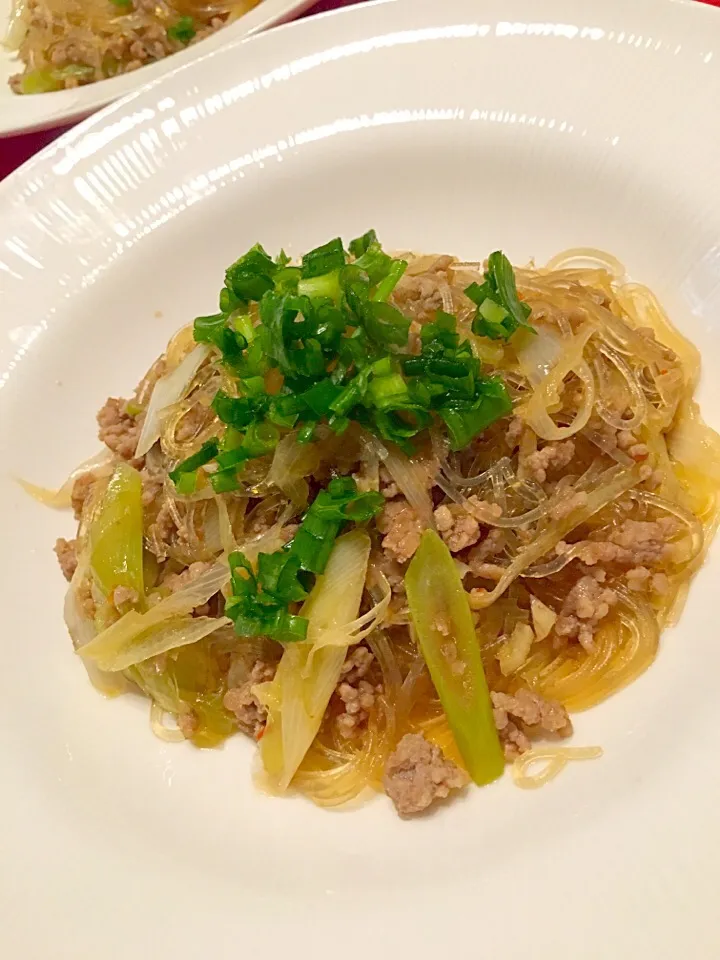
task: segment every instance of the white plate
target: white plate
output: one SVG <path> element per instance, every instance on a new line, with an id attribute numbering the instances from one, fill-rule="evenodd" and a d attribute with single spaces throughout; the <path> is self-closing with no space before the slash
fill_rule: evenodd
<path id="1" fill-rule="evenodd" d="M 20 71 L 21 66 L 15 54 L 10 52 L 0 44 L 0 138 L 12 135 L 61 125 L 83 117 L 118 98 L 190 61 L 219 48 L 227 43 L 251 36 L 260 31 L 290 19 L 307 9 L 317 0 L 264 0 L 258 6 L 223 30 L 172 56 L 125 75 L 74 89 L 32 96 L 20 96 L 11 92 L 7 79 Z M 0 41 L 2 41 L 13 4 L 11 0 L 0 0 Z"/>
<path id="2" fill-rule="evenodd" d="M 507 778 L 417 822 L 401 823 L 383 797 L 353 813 L 328 813 L 300 800 L 274 800 L 255 792 L 250 779 L 251 744 L 239 737 L 215 753 L 161 743 L 149 732 L 146 703 L 128 698 L 106 703 L 92 690 L 71 651 L 61 618 L 63 586 L 51 549 L 55 536 L 72 532 L 72 520 L 31 503 L 7 474 L 53 483 L 96 448 L 93 415 L 107 395 L 127 392 L 176 327 L 213 306 L 226 264 L 255 241 L 296 253 L 341 232 L 346 239 L 373 225 L 389 246 L 481 257 L 499 245 L 517 262 L 578 244 L 605 247 L 654 288 L 701 350 L 706 364 L 701 399 L 710 422 L 720 426 L 720 125 L 720 19 L 714 9 L 653 0 L 446 0 L 441 4 L 396 0 L 287 27 L 181 68 L 80 125 L 0 185 L 0 385 L 3 622 L 0 688 L 2 867 L 0 874 L 0 954 L 9 958 L 278 958 L 455 957 L 555 960 L 716 960 L 720 953 L 718 920 L 720 769 L 715 759 L 720 721 L 716 550 L 696 581 L 680 626 L 665 635 L 656 665 L 625 692 L 577 719 L 575 743 L 604 745 L 605 759 L 575 766 L 537 794 L 518 791 Z"/>

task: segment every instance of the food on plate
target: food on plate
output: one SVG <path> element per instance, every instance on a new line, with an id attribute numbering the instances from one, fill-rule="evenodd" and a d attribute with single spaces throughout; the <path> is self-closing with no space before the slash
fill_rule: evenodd
<path id="1" fill-rule="evenodd" d="M 701 564 L 718 516 L 720 438 L 703 423 L 693 396 L 699 373 L 698 351 L 673 328 L 649 289 L 626 280 L 618 261 L 595 251 L 572 251 L 541 267 L 516 268 L 498 251 L 481 264 L 444 256 L 388 255 L 372 231 L 344 246 L 339 237 L 293 261 L 282 252 L 273 260 L 259 244 L 227 268 L 217 311 L 179 330 L 128 400 L 109 398 L 97 416 L 105 452 L 80 467 L 57 495 L 33 491 L 54 504 L 71 503 L 79 524 L 74 540 L 59 540 L 55 550 L 69 585 L 64 614 L 77 653 L 101 691 L 140 690 L 150 699 L 152 728 L 162 738 L 212 747 L 239 730 L 257 741 L 264 786 L 279 793 L 293 788 L 325 806 L 342 804 L 370 789 L 384 789 L 401 815 L 412 815 L 466 787 L 495 781 L 509 761 L 520 786 L 538 786 L 569 761 L 598 755 L 598 748 L 562 745 L 573 731 L 569 714 L 592 706 L 635 679 L 655 658 L 661 629 L 678 617 L 692 576 Z"/>
<path id="2" fill-rule="evenodd" d="M 188 0 L 14 0 L 5 46 L 17 53 L 23 71 L 10 77 L 9 85 L 17 94 L 37 94 L 72 88 L 123 74 L 173 54 L 218 30 L 258 5 L 261 0 L 227 0 L 206 4 Z"/>

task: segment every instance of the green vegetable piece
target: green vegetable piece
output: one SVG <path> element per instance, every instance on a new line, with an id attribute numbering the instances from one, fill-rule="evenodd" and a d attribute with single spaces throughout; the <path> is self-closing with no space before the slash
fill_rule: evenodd
<path id="1" fill-rule="evenodd" d="M 398 373 L 392 373 L 386 376 L 376 377 L 370 381 L 367 396 L 374 406 L 381 410 L 399 409 L 410 402 L 410 396 L 407 384 L 403 377 Z"/>
<path id="2" fill-rule="evenodd" d="M 117 465 L 110 479 L 97 513 L 90 526 L 90 566 L 95 581 L 105 597 L 110 597 L 115 588 L 124 587 L 135 591 L 139 598 L 144 597 L 143 556 L 143 525 L 142 484 L 139 472 L 124 462 Z"/>
<path id="3" fill-rule="evenodd" d="M 371 229 L 362 236 L 351 241 L 348 248 L 351 254 L 356 258 L 361 257 L 368 249 L 373 244 L 377 244 L 377 236 L 375 230 Z"/>
<path id="4" fill-rule="evenodd" d="M 393 261 L 387 276 L 380 282 L 372 296 L 372 301 L 386 301 L 390 296 L 394 289 L 406 270 L 408 265 L 407 261 L 398 259 Z"/>
<path id="5" fill-rule="evenodd" d="M 341 238 L 336 238 L 323 245 L 312 250 L 302 257 L 302 278 L 305 280 L 326 275 L 345 266 L 346 257 Z"/>
<path id="6" fill-rule="evenodd" d="M 490 783 L 503 774 L 504 758 L 493 717 L 493 710 L 468 601 L 453 559 L 447 547 L 434 531 L 426 530 L 405 577 L 405 583 L 411 616 L 421 650 L 459 750 L 471 777 L 479 785 Z M 444 655 L 448 645 L 452 645 L 456 655 L 451 659 Z"/>
<path id="7" fill-rule="evenodd" d="M 132 0 L 110 0 L 111 4 L 120 10 L 124 11 L 128 11 L 132 8 L 133 4 Z"/>
<path id="8" fill-rule="evenodd" d="M 382 302 L 367 301 L 363 307 L 362 316 L 366 332 L 375 343 L 382 346 L 392 344 L 400 346 L 406 346 L 409 334 L 410 320 L 394 307 L 389 304 Z"/>
<path id="9" fill-rule="evenodd" d="M 176 492 L 182 496 L 188 496 L 196 491 L 198 479 L 198 470 L 181 474 L 175 482 Z"/>
<path id="10" fill-rule="evenodd" d="M 313 422 L 305 424 L 298 432 L 297 439 L 297 443 L 306 444 L 313 441 L 315 433 L 316 423 Z"/>
<path id="11" fill-rule="evenodd" d="M 257 419 L 263 408 L 263 403 L 253 398 L 232 398 L 222 391 L 218 391 L 213 400 L 211 406 L 222 422 L 239 430 L 247 427 Z"/>
<path id="12" fill-rule="evenodd" d="M 488 265 L 483 284 L 472 283 L 464 292 L 478 307 L 472 326 L 473 332 L 494 339 L 507 339 L 520 327 L 536 332 L 528 320 L 532 308 L 518 298 L 514 272 L 511 263 L 501 251 L 495 251 L 488 257 Z"/>
<path id="13" fill-rule="evenodd" d="M 383 251 L 381 245 L 377 242 L 371 244 L 362 256 L 355 260 L 353 266 L 367 274 L 370 283 L 373 287 L 378 284 L 389 275 L 394 263 L 393 259 Z"/>
<path id="14" fill-rule="evenodd" d="M 225 282 L 227 288 L 241 301 L 260 301 L 266 292 L 274 288 L 274 278 L 278 268 L 259 243 L 255 244 L 249 251 L 226 270 Z"/>
<path id="15" fill-rule="evenodd" d="M 240 488 L 241 484 L 237 476 L 237 472 L 236 467 L 231 467 L 230 469 L 220 470 L 210 475 L 210 483 L 215 493 L 220 493 L 231 492 Z"/>
<path id="16" fill-rule="evenodd" d="M 297 294 L 299 283 L 302 276 L 301 268 L 285 266 L 277 270 L 274 277 L 274 286 L 277 293 L 284 294 Z"/>
<path id="17" fill-rule="evenodd" d="M 69 64 L 60 68 L 39 68 L 28 72 L 21 79 L 21 93 L 29 95 L 56 91 L 64 88 L 66 79 L 73 78 L 80 82 L 92 80 L 95 71 L 92 67 L 82 64 Z"/>
<path id="18" fill-rule="evenodd" d="M 224 313 L 195 318 L 193 325 L 193 335 L 196 342 L 214 345 L 219 349 L 225 361 L 234 364 L 240 361 L 243 352 L 249 343 L 244 336 L 228 325 L 228 319 Z"/>
<path id="19" fill-rule="evenodd" d="M 195 37 L 196 31 L 193 18 L 189 16 L 181 16 L 176 22 L 167 29 L 167 35 L 170 39 L 186 45 Z"/>
<path id="20" fill-rule="evenodd" d="M 299 280 L 297 287 L 297 293 L 300 295 L 315 298 L 327 298 L 336 303 L 340 301 L 342 290 L 340 284 L 340 270 L 337 269 L 323 275 Z"/>
<path id="21" fill-rule="evenodd" d="M 479 395 L 471 405 L 446 406 L 440 409 L 439 413 L 448 428 L 451 449 L 455 451 L 463 449 L 476 436 L 492 423 L 511 412 L 512 403 L 503 381 L 498 377 L 482 378 Z"/>
<path id="22" fill-rule="evenodd" d="M 218 441 L 213 439 L 204 443 L 198 451 L 177 465 L 169 474 L 171 480 L 176 484 L 183 474 L 189 474 L 193 473 L 206 464 L 212 461 L 218 454 Z"/>
<path id="23" fill-rule="evenodd" d="M 347 522 L 365 523 L 380 510 L 385 499 L 377 492 L 359 493 L 355 481 L 350 477 L 334 478 L 325 490 L 321 491 L 307 511 L 291 543 L 273 554 L 258 554 L 257 576 L 247 557 L 239 552 L 230 555 L 232 596 L 227 599 L 225 613 L 234 621 L 236 632 L 242 636 L 266 635 L 283 643 L 305 639 L 308 624 L 305 618 L 290 613 L 287 605 L 305 599 L 313 585 L 314 576 L 324 572 L 338 535 Z"/>

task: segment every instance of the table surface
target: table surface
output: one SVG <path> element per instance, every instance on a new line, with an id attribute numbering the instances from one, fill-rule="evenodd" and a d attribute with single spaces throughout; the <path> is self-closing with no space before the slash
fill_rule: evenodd
<path id="1" fill-rule="evenodd" d="M 7 138 L 0 141 L 0 181 L 44 146 L 70 127 L 61 127 L 49 130 Z M 360 2 L 363 0 L 321 0 L 302 16 L 307 16 Z M 699 0 L 709 4 L 720 7 L 720 0 Z"/>

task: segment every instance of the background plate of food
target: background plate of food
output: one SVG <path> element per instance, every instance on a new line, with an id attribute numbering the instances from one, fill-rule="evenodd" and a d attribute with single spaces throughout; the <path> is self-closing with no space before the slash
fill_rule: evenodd
<path id="1" fill-rule="evenodd" d="M 158 2 L 141 0 L 0 0 L 0 29 L 4 37 L 0 49 L 0 137 L 58 125 L 83 116 L 177 66 L 233 40 L 249 36 L 299 14 L 311 5 L 311 0 L 239 0 L 235 3 Z"/>
<path id="2" fill-rule="evenodd" d="M 718 126 L 709 122 L 720 94 L 715 10 L 666 1 L 452 0 L 440 5 L 394 0 L 294 24 L 183 65 L 80 124 L 0 185 L 0 436 L 3 537 L 3 667 L 0 677 L 3 849 L 1 942 L 6 956 L 299 956 L 475 953 L 502 958 L 717 957 L 719 772 L 713 759 L 720 714 L 716 630 L 718 442 L 720 411 Z"/>

